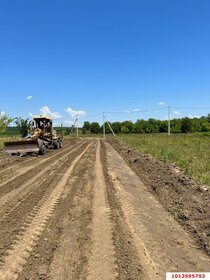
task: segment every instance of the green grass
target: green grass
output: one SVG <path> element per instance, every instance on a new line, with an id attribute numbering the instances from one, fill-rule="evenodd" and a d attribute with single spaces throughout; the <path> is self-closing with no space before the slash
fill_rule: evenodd
<path id="1" fill-rule="evenodd" d="M 179 167 L 184 170 L 187 175 L 191 177 L 198 182 L 202 184 L 210 185 L 210 136 L 207 134 L 185 134 L 187 135 L 179 134 L 169 136 L 164 134 L 149 134 L 145 135 L 140 134 L 136 135 L 122 135 L 117 137 L 122 140 L 127 144 L 143 153 L 150 154 L 156 158 L 160 160 L 164 160 L 168 162 L 175 163 Z"/>
<path id="2" fill-rule="evenodd" d="M 4 147 L 4 142 L 8 141 L 12 141 L 12 137 L 6 136 L 0 136 L 0 149 Z"/>
<path id="3" fill-rule="evenodd" d="M 20 139 L 20 135 L 18 134 L 13 135 L 9 133 L 7 134 L 5 134 L 1 133 L 0 136 L 0 149 L 4 147 L 4 142 L 9 141 L 17 141 L 15 140 Z M 14 138 L 15 137 L 17 138 Z"/>

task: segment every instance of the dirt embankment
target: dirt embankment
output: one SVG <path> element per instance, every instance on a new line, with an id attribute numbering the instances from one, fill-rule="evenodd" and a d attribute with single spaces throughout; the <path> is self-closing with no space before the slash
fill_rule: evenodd
<path id="1" fill-rule="evenodd" d="M 199 248 L 203 249 L 210 256 L 210 193 L 208 189 L 201 186 L 186 176 L 172 165 L 155 159 L 152 156 L 143 154 L 129 147 L 124 143 L 114 139 L 108 139 L 107 141 L 116 149 L 148 188 L 158 199 L 163 206 L 194 238 Z"/>

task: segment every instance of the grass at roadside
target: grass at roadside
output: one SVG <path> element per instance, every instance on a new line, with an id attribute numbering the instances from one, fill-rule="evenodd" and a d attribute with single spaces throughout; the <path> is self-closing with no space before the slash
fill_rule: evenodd
<path id="1" fill-rule="evenodd" d="M 21 136 L 16 136 L 16 138 L 12 137 L 13 136 L 0 135 L 0 148 L 1 150 L 4 146 L 4 142 L 9 141 L 16 141 L 21 138 L 19 137 Z"/>
<path id="2" fill-rule="evenodd" d="M 187 175 L 191 177 L 198 182 L 202 184 L 210 185 L 210 137 L 206 135 L 201 134 L 171 135 L 170 137 L 167 135 L 153 134 L 143 135 L 140 134 L 136 135 L 122 135 L 117 138 L 123 140 L 127 144 L 143 153 L 150 154 L 156 158 L 160 160 L 164 160 L 168 162 L 175 163 L 179 167 L 184 170 Z"/>
<path id="3" fill-rule="evenodd" d="M 4 142 L 12 140 L 11 139 L 11 137 L 1 136 L 0 137 L 0 149 L 3 148 L 4 144 Z"/>

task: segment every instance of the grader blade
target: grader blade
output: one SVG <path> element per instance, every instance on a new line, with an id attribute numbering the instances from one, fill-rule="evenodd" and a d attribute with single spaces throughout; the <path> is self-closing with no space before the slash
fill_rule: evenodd
<path id="1" fill-rule="evenodd" d="M 11 154 L 17 154 L 26 153 L 39 152 L 38 142 L 37 138 L 36 140 L 23 140 L 17 141 L 5 142 L 4 145 L 4 149 L 6 153 Z"/>

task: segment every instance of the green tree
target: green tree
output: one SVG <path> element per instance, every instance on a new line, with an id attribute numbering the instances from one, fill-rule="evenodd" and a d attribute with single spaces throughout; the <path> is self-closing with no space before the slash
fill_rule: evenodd
<path id="1" fill-rule="evenodd" d="M 130 133 L 133 132 L 134 132 L 134 124 L 130 121 L 125 121 L 121 123 L 121 126 L 124 127 L 128 128 L 128 129 Z M 122 132 L 122 129 L 121 130 Z"/>
<path id="2" fill-rule="evenodd" d="M 192 126 L 192 120 L 190 118 L 186 117 L 182 119 L 181 122 L 181 132 L 183 133 L 187 133 L 191 132 Z"/>
<path id="3" fill-rule="evenodd" d="M 98 122 L 92 122 L 90 125 L 90 129 L 91 133 L 93 133 L 97 134 L 101 133 L 101 128 Z"/>
<path id="4" fill-rule="evenodd" d="M 119 122 L 113 122 L 111 125 L 114 132 L 115 133 L 117 134 L 121 132 L 121 123 Z"/>
<path id="5" fill-rule="evenodd" d="M 157 133 L 159 132 L 159 128 L 160 124 L 159 120 L 156 120 L 152 118 L 151 117 L 148 121 L 149 129 L 150 132 L 153 133 Z"/>
<path id="6" fill-rule="evenodd" d="M 174 119 L 172 120 L 171 121 L 171 133 L 180 133 L 181 131 L 181 120 L 183 119 Z M 168 128 L 168 121 L 164 121 L 166 122 L 166 127 L 167 127 L 165 132 L 167 132 Z"/>
<path id="7" fill-rule="evenodd" d="M 13 121 L 13 119 L 9 117 L 5 114 L 0 111 L 0 133 L 4 132 L 9 124 Z"/>
<path id="8" fill-rule="evenodd" d="M 65 135 L 68 136 L 71 132 L 71 128 L 70 127 L 66 127 L 65 130 Z"/>
<path id="9" fill-rule="evenodd" d="M 201 131 L 204 132 L 209 132 L 210 130 L 210 124 L 207 120 L 206 122 L 202 122 L 201 125 Z"/>
<path id="10" fill-rule="evenodd" d="M 84 134 L 88 131 L 90 131 L 91 127 L 91 126 L 90 122 L 86 121 L 85 121 L 83 125 L 82 130 Z"/>
<path id="11" fill-rule="evenodd" d="M 142 119 L 138 119 L 134 125 L 135 133 L 144 133 L 143 124 L 145 121 Z"/>
<path id="12" fill-rule="evenodd" d="M 125 126 L 122 126 L 121 129 L 121 133 L 125 133 L 128 134 L 129 132 L 129 128 Z"/>
<path id="13" fill-rule="evenodd" d="M 29 129 L 30 131 L 30 125 L 31 127 L 32 123 L 29 119 L 22 119 L 21 117 L 17 117 L 19 118 L 16 118 L 15 123 L 17 125 L 18 129 L 22 136 L 22 137 L 26 137 L 28 133 Z"/>
<path id="14" fill-rule="evenodd" d="M 159 132 L 162 133 L 166 133 L 168 130 L 168 122 L 166 121 L 161 121 L 159 128 Z"/>
<path id="15" fill-rule="evenodd" d="M 106 134 L 111 134 L 112 133 L 110 128 L 107 122 L 105 122 L 105 128 Z M 103 131 L 103 126 L 102 124 L 101 131 Z M 110 125 L 112 125 L 111 123 Z"/>

